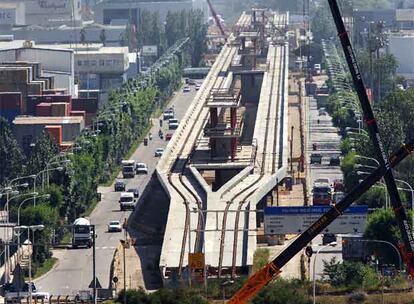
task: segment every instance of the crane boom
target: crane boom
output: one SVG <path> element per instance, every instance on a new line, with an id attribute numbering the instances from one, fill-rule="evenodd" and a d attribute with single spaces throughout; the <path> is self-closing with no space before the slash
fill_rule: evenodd
<path id="1" fill-rule="evenodd" d="M 357 199 L 384 176 L 388 169 L 381 165 L 365 179 L 348 193 L 338 204 L 334 205 L 305 231 L 301 234 L 272 261 L 270 262 L 261 269 L 252 275 L 242 287 L 227 303 L 230 304 L 240 304 L 247 303 L 248 300 L 253 297 L 266 285 L 281 272 L 280 269 L 285 265 L 298 253 L 314 238 L 319 234 L 338 217 L 343 214 L 346 209 Z M 410 142 L 402 147 L 390 157 L 388 163 L 391 168 L 395 166 L 399 163 L 414 150 L 414 139 Z"/>
<path id="2" fill-rule="evenodd" d="M 207 0 L 207 2 L 213 17 L 220 31 L 221 35 L 226 36 L 223 26 L 220 21 L 214 8 L 211 2 L 211 0 Z"/>
<path id="3" fill-rule="evenodd" d="M 341 43 L 348 66 L 351 73 L 355 89 L 357 93 L 370 137 L 375 149 L 380 166 L 386 169 L 384 178 L 391 201 L 395 215 L 400 231 L 403 243 L 399 245 L 409 273 L 414 278 L 414 241 L 413 236 L 405 209 L 402 204 L 393 173 L 388 162 L 381 139 L 377 122 L 374 116 L 372 109 L 366 90 L 350 40 L 347 32 L 336 0 L 328 0 L 328 1 Z"/>

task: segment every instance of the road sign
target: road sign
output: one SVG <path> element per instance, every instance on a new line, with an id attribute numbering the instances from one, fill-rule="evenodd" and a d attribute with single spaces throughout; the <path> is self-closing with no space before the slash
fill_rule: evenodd
<path id="1" fill-rule="evenodd" d="M 204 267 L 204 254 L 202 253 L 189 253 L 188 257 L 190 268 L 194 270 L 201 269 L 205 268 Z"/>
<path id="2" fill-rule="evenodd" d="M 332 206 L 310 206 L 308 207 L 265 207 L 264 214 L 265 234 L 298 234 L 304 231 L 313 223 L 329 210 Z M 368 206 L 356 206 L 354 207 L 349 207 L 344 214 L 339 217 L 322 232 L 335 234 L 342 233 L 363 233 L 364 231 L 367 219 Z"/>
<path id="3" fill-rule="evenodd" d="M 102 287 L 98 279 L 99 278 L 94 279 L 96 280 L 96 285 L 95 287 L 98 288 L 102 288 Z M 90 288 L 94 288 L 94 280 L 92 278 L 92 280 L 88 287 Z"/>

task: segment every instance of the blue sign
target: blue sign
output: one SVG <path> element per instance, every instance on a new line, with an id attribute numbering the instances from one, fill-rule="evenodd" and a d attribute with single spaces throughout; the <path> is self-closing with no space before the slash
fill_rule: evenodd
<path id="1" fill-rule="evenodd" d="M 310 206 L 306 207 L 266 207 L 264 210 L 264 222 L 265 234 L 275 235 L 276 234 L 294 234 L 301 233 L 304 231 L 333 207 L 331 206 Z M 365 205 L 349 207 L 343 214 L 336 219 L 327 227 L 321 233 L 331 233 L 335 234 L 342 233 L 364 233 L 368 211 L 368 206 Z"/>
<path id="2" fill-rule="evenodd" d="M 329 211 L 333 206 L 308 206 L 306 207 L 267 207 L 263 210 L 265 215 L 293 215 L 314 214 L 323 214 Z M 359 214 L 368 213 L 368 205 L 361 205 L 359 206 L 352 206 L 345 210 L 344 214 Z"/>

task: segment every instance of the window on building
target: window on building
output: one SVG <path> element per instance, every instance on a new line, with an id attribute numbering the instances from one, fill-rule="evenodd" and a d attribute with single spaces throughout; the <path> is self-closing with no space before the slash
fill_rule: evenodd
<path id="1" fill-rule="evenodd" d="M 82 61 L 80 60 L 78 60 L 77 63 L 78 66 L 82 66 Z"/>
<path id="2" fill-rule="evenodd" d="M 83 64 L 86 66 L 89 66 L 89 60 L 85 60 L 84 62 L 83 60 Z"/>
<path id="3" fill-rule="evenodd" d="M 99 64 L 100 66 L 104 66 L 105 65 L 105 61 L 103 60 L 99 60 Z"/>
<path id="4" fill-rule="evenodd" d="M 108 66 L 112 66 L 113 62 L 112 60 L 106 60 L 106 65 Z"/>
<path id="5" fill-rule="evenodd" d="M 91 66 L 96 66 L 97 65 L 97 61 L 95 60 L 91 60 Z"/>

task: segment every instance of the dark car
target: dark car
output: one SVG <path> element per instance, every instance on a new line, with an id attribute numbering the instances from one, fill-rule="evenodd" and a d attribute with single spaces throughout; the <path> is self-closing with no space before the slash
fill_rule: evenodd
<path id="1" fill-rule="evenodd" d="M 328 234 L 323 234 L 322 240 L 322 244 L 325 245 L 330 244 L 328 243 L 336 242 L 336 236 L 334 234 L 326 233 Z"/>
<path id="2" fill-rule="evenodd" d="M 116 192 L 121 191 L 125 191 L 126 187 L 126 183 L 123 181 L 118 180 L 115 182 L 114 189 Z"/>
<path id="3" fill-rule="evenodd" d="M 310 163 L 313 164 L 317 163 L 320 164 L 322 163 L 322 155 L 317 153 L 312 153 L 310 157 Z"/>
<path id="4" fill-rule="evenodd" d="M 139 189 L 135 188 L 131 188 L 126 191 L 129 192 L 133 193 L 134 197 L 134 198 L 138 198 L 139 196 Z"/>
<path id="5" fill-rule="evenodd" d="M 338 156 L 334 156 L 330 158 L 330 160 L 329 165 L 332 166 L 340 166 L 340 157 Z"/>
<path id="6" fill-rule="evenodd" d="M 172 133 L 167 133 L 165 137 L 166 142 L 167 141 L 171 140 L 172 136 Z"/>

